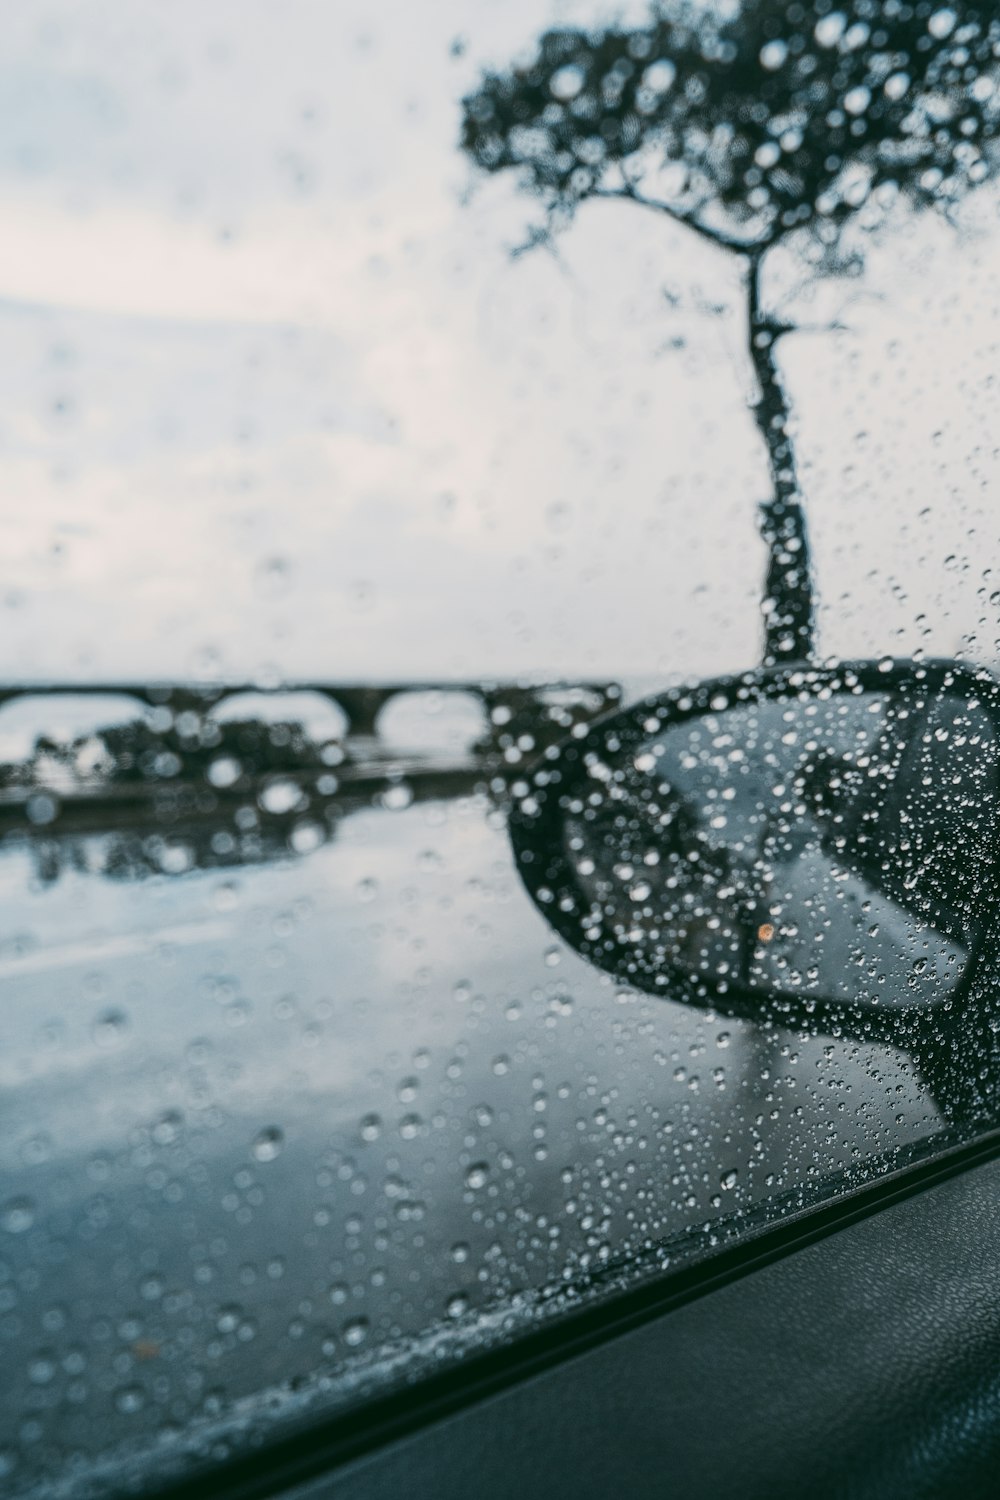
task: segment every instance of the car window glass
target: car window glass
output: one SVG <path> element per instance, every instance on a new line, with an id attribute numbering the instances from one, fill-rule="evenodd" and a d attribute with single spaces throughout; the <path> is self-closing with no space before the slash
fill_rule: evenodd
<path id="1" fill-rule="evenodd" d="M 0 92 L 5 559 L 0 589 L 0 1349 L 0 1489 L 91 1496 L 224 1461 L 253 1443 L 366 1402 L 716 1251 L 993 1126 L 996 1116 L 995 887 L 1000 593 L 995 547 L 999 29 L 974 5 L 630 3 L 445 0 L 431 8 L 223 0 L 212 7 L 53 3 L 9 16 Z"/>

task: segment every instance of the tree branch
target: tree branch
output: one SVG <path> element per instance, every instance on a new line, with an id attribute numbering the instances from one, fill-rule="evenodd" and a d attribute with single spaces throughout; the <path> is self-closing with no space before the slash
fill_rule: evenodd
<path id="1" fill-rule="evenodd" d="M 773 238 L 765 238 L 757 241 L 745 242 L 720 230 L 711 229 L 693 214 L 641 194 L 629 182 L 624 187 L 616 189 L 603 188 L 594 190 L 589 196 L 597 198 L 632 202 L 655 211 L 692 230 L 718 248 L 740 255 L 749 256 L 763 253 L 773 242 Z"/>

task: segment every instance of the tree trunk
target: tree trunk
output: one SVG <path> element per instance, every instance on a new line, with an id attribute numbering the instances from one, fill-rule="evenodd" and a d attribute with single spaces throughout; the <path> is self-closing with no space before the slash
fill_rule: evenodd
<path id="1" fill-rule="evenodd" d="M 750 258 L 748 274 L 748 344 L 760 392 L 752 411 L 768 452 L 773 487 L 772 497 L 761 505 L 761 533 L 769 550 L 764 603 L 764 665 L 811 658 L 815 647 L 815 608 L 806 522 L 796 475 L 794 453 L 789 431 L 790 411 L 775 358 L 775 343 L 785 329 L 769 317 L 760 305 L 760 278 L 763 256 L 761 252 Z"/>

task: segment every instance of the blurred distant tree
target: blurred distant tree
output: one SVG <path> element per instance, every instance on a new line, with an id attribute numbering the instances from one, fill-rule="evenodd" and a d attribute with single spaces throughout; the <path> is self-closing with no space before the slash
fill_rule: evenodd
<path id="1" fill-rule="evenodd" d="M 207 780 L 239 795 L 245 793 L 259 777 L 280 773 L 293 774 L 326 769 L 322 746 L 310 740 L 303 726 L 297 722 L 267 723 L 252 719 L 219 723 L 207 718 L 189 732 L 174 724 L 165 730 L 156 730 L 145 720 L 139 719 L 99 729 L 93 735 L 69 742 L 57 742 L 44 735 L 36 740 L 33 753 L 24 763 L 0 764 L 0 788 L 44 787 L 54 766 L 65 772 L 67 781 L 87 785 Z M 220 783 L 212 781 L 211 770 L 221 759 L 228 762 L 227 773 L 233 779 Z M 81 753 L 97 750 L 94 761 L 89 757 L 81 769 Z"/>
<path id="2" fill-rule="evenodd" d="M 218 722 L 209 719 L 187 734 L 175 725 L 164 731 L 153 730 L 143 719 L 97 731 L 110 766 L 104 778 L 109 782 L 165 780 L 209 776 L 212 766 L 223 758 L 231 762 L 236 773 L 235 781 L 224 784 L 241 792 L 263 774 L 320 769 L 324 767 L 319 748 L 310 741 L 300 723 L 269 724 L 258 720 Z"/>
<path id="3" fill-rule="evenodd" d="M 776 343 L 793 328 L 769 313 L 762 300 L 762 266 L 771 248 L 795 235 L 819 272 L 836 268 L 843 226 L 867 203 L 886 209 L 897 196 L 947 212 L 973 187 L 995 174 L 998 161 L 1000 21 L 994 4 L 937 4 L 922 0 L 752 0 L 712 6 L 682 0 L 653 9 L 644 27 L 550 31 L 542 37 L 533 60 L 485 77 L 464 103 L 463 146 L 489 173 L 513 168 L 548 210 L 547 234 L 566 225 L 586 200 L 616 198 L 654 209 L 746 263 L 746 340 L 756 377 L 755 418 L 768 450 L 773 493 L 762 509 L 762 532 L 769 549 L 765 613 L 765 661 L 807 658 L 814 647 L 814 605 L 805 521 L 789 429 L 790 411 L 776 358 Z"/>

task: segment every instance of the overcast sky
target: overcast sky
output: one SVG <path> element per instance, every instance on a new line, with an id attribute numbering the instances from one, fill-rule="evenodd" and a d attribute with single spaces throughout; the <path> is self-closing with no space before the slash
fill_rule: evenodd
<path id="1" fill-rule="evenodd" d="M 510 258 L 534 208 L 504 181 L 467 193 L 472 177 L 457 148 L 461 97 L 485 62 L 505 63 L 552 20 L 599 16 L 602 8 L 523 0 L 434 0 L 376 8 L 349 0 L 175 0 L 17 6 L 6 19 L 0 74 L 0 441 L 4 464 L 0 676 L 58 678 L 195 675 L 381 678 L 654 673 L 675 678 L 752 665 L 759 651 L 758 602 L 763 561 L 754 515 L 768 478 L 746 402 L 751 387 L 739 327 L 739 267 L 668 224 L 623 205 L 591 205 L 552 254 Z M 961 230 L 901 218 L 871 247 L 864 279 L 797 294 L 801 317 L 821 322 L 850 295 L 842 332 L 801 333 L 783 343 L 823 598 L 822 648 L 845 655 L 925 650 L 995 660 L 1000 627 L 996 397 L 1000 350 L 997 199 L 982 192 Z M 773 291 L 795 279 L 775 266 Z"/>

